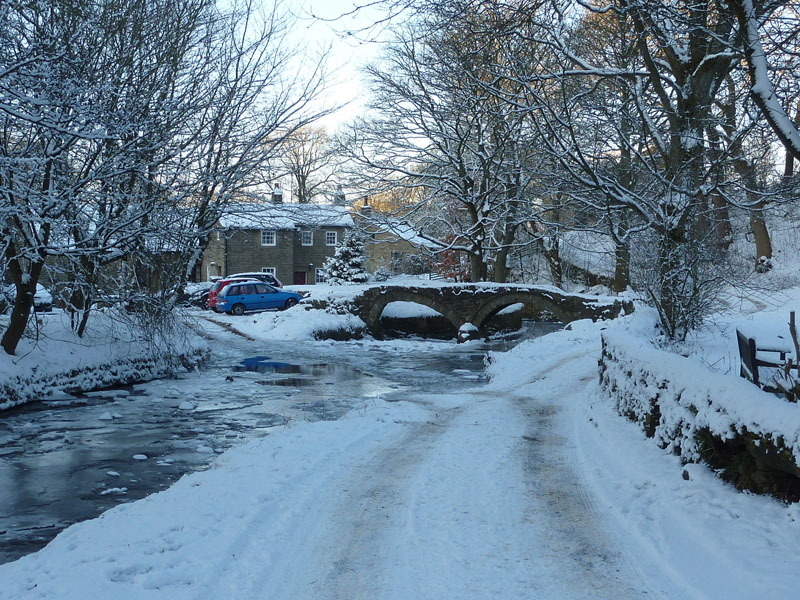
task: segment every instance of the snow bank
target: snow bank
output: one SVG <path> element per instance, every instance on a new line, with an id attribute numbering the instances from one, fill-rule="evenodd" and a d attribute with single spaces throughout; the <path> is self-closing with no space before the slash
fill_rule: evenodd
<path id="1" fill-rule="evenodd" d="M 365 323 L 353 314 L 346 313 L 340 314 L 334 309 L 318 309 L 299 305 L 285 311 L 277 312 L 265 312 L 239 317 L 222 314 L 215 315 L 214 319 L 224 322 L 241 333 L 262 340 L 287 340 L 308 341 L 324 339 L 352 339 L 361 337 L 366 329 Z"/>
<path id="2" fill-rule="evenodd" d="M 114 320 L 112 313 L 97 312 L 90 319 L 84 338 L 79 338 L 69 327 L 69 314 L 57 312 L 40 315 L 37 321 L 38 339 L 27 337 L 20 341 L 15 357 L 0 352 L 0 411 L 43 397 L 54 392 L 75 392 L 154 379 L 173 373 L 182 368 L 191 368 L 206 358 L 208 351 L 207 343 L 192 335 L 182 334 L 159 342 L 143 332 L 134 331 Z"/>
<path id="3" fill-rule="evenodd" d="M 566 362 L 574 360 L 575 356 L 591 353 L 600 354 L 600 333 L 608 328 L 610 322 L 595 322 L 588 319 L 571 322 L 567 328 L 535 339 L 524 341 L 507 352 L 498 353 L 490 352 L 487 358 L 486 372 L 494 389 L 513 389 L 535 381 Z"/>
<path id="4" fill-rule="evenodd" d="M 550 372 L 574 365 L 577 371 L 577 359 L 588 354 L 600 359 L 599 388 L 600 396 L 619 414 L 633 420 L 663 449 L 679 456 L 682 462 L 706 462 L 739 488 L 795 500 L 800 490 L 800 406 L 765 392 L 733 373 L 722 373 L 704 365 L 699 360 L 656 349 L 651 342 L 656 314 L 638 306 L 635 314 L 609 322 L 578 321 L 571 324 L 569 329 L 520 344 L 507 353 L 490 353 L 486 370 L 493 388 L 500 390 L 518 389 L 547 377 Z"/>

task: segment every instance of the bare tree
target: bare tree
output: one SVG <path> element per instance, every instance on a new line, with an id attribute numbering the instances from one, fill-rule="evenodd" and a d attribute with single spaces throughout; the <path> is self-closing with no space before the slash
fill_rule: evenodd
<path id="1" fill-rule="evenodd" d="M 714 10 L 713 2 L 664 3 L 645 0 L 625 0 L 587 3 L 554 1 L 541 8 L 529 26 L 513 33 L 552 51 L 547 60 L 528 64 L 517 61 L 511 77 L 525 84 L 526 96 L 516 102 L 526 107 L 540 134 L 539 138 L 559 166 L 564 189 L 590 213 L 605 219 L 618 238 L 649 230 L 650 247 L 656 248 L 640 282 L 661 315 L 662 323 L 669 337 L 681 338 L 701 317 L 711 290 L 713 256 L 708 252 L 706 232 L 700 227 L 707 204 L 709 160 L 705 132 L 720 85 L 733 66 L 737 55 L 731 49 L 737 34 L 735 21 Z M 618 30 L 630 29 L 624 60 L 609 61 L 609 52 L 598 55 L 576 37 L 576 10 L 613 19 Z"/>
<path id="2" fill-rule="evenodd" d="M 203 1 L 152 5 L 136 0 L 110 5 L 79 1 L 6 4 L 0 37 L 11 41 L 0 50 L 0 119 L 2 123 L 0 178 L 0 226 L 7 272 L 18 290 L 9 325 L 1 342 L 5 351 L 13 355 L 31 311 L 33 292 L 48 258 L 59 258 L 89 266 L 90 262 L 115 260 L 136 243 L 140 222 L 152 207 L 144 181 L 165 157 L 157 151 L 173 131 L 156 102 L 163 101 L 176 74 L 172 60 L 180 62 L 191 43 L 196 21 L 203 18 L 208 6 Z M 172 119 L 180 121 L 179 111 L 172 111 Z M 174 29 L 167 32 L 164 23 L 174 23 Z"/>
<path id="3" fill-rule="evenodd" d="M 796 37 L 797 29 L 800 24 L 800 13 L 795 2 L 788 0 L 756 1 L 749 0 L 731 0 L 723 10 L 737 20 L 739 27 L 739 38 L 737 46 L 742 49 L 747 63 L 751 95 L 761 113 L 789 154 L 800 159 L 800 132 L 796 123 L 790 117 L 786 104 L 786 89 L 776 83 L 771 75 L 777 71 L 772 63 L 779 61 L 784 62 L 787 57 L 791 58 L 791 66 L 784 64 L 778 71 L 794 71 L 792 79 L 796 79 L 798 43 Z"/>
<path id="4" fill-rule="evenodd" d="M 360 121 L 341 147 L 365 168 L 369 193 L 405 188 L 418 192 L 416 205 L 403 207 L 403 220 L 444 251 L 459 251 L 469 257 L 472 280 L 477 281 L 491 277 L 502 282 L 507 278 L 506 255 L 514 243 L 516 229 L 529 218 L 531 178 L 525 166 L 534 160 L 524 115 L 485 91 L 482 82 L 492 74 L 486 65 L 499 56 L 491 38 L 470 35 L 466 20 L 445 30 L 439 21 L 404 30 L 390 46 L 382 63 L 367 69 L 373 89 L 376 118 Z"/>
<path id="5" fill-rule="evenodd" d="M 313 201 L 315 197 L 321 193 L 328 191 L 332 180 L 335 174 L 333 169 L 335 155 L 332 151 L 330 140 L 324 128 L 313 126 L 306 126 L 296 130 L 293 134 L 289 135 L 280 150 L 279 160 L 282 164 L 284 170 L 292 177 L 295 197 L 298 203 L 307 203 Z"/>

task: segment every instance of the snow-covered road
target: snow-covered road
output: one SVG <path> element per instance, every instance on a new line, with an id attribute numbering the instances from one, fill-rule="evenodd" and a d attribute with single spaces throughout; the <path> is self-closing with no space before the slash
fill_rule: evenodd
<path id="1" fill-rule="evenodd" d="M 533 428 L 555 442 L 551 424 L 532 413 L 527 418 L 517 401 L 478 393 L 453 399 L 455 406 L 435 406 L 430 420 L 408 424 L 403 435 L 354 463 L 322 524 L 309 542 L 309 563 L 281 584 L 288 598 L 468 598 L 528 597 L 558 590 L 559 597 L 565 597 L 562 573 L 568 573 L 578 597 L 583 597 L 593 578 L 586 568 L 585 555 L 605 556 L 609 553 L 598 538 L 586 546 L 581 543 L 581 554 L 565 556 L 559 551 L 570 546 L 554 540 L 548 529 L 566 533 L 574 525 L 563 523 L 560 512 L 543 512 L 539 497 L 557 494 L 557 489 L 549 489 L 556 477 L 549 473 L 557 459 L 553 460 L 554 445 L 537 443 L 527 433 Z M 531 464 L 531 446 L 536 445 L 547 459 Z M 579 509 L 567 509 L 562 516 L 570 519 Z M 561 503 L 566 509 L 575 499 L 567 498 Z"/>

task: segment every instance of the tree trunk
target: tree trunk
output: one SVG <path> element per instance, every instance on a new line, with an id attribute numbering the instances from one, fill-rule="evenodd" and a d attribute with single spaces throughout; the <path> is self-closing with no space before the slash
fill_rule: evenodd
<path id="1" fill-rule="evenodd" d="M 469 254 L 470 259 L 470 281 L 474 283 L 478 282 L 485 281 L 487 269 L 485 262 L 480 254 L 476 252 L 473 252 Z"/>
<path id="2" fill-rule="evenodd" d="M 558 239 L 554 237 L 549 245 L 545 244 L 544 249 L 544 253 L 547 260 L 553 285 L 560 288 L 563 287 L 563 266 L 560 256 Z"/>
<path id="3" fill-rule="evenodd" d="M 85 306 L 81 314 L 80 324 L 78 325 L 77 334 L 79 338 L 82 338 L 85 332 L 91 310 L 90 306 Z"/>
<path id="4" fill-rule="evenodd" d="M 17 286 L 17 297 L 11 313 L 9 325 L 4 334 L 0 343 L 5 352 L 10 355 L 14 355 L 19 342 L 23 336 L 31 311 L 33 304 L 33 296 L 23 291 L 21 287 Z"/>
<path id="5" fill-rule="evenodd" d="M 494 281 L 497 283 L 506 283 L 508 276 L 508 269 L 506 263 L 508 252 L 508 247 L 502 247 L 496 254 L 494 266 Z"/>
<path id="6" fill-rule="evenodd" d="M 679 230 L 664 231 L 660 244 L 658 267 L 658 276 L 655 289 L 650 291 L 657 309 L 659 311 L 662 325 L 667 329 L 666 333 L 670 339 L 682 341 L 687 333 L 685 325 L 686 317 L 685 313 L 684 300 L 681 296 L 679 287 L 676 281 L 684 265 L 681 256 L 681 250 L 686 241 Z"/>
<path id="7" fill-rule="evenodd" d="M 764 217 L 763 209 L 765 203 L 762 201 L 750 210 L 750 224 L 756 247 L 756 262 L 755 267 L 757 271 L 764 272 L 771 269 L 772 248 L 771 241 Z"/>
<path id="8" fill-rule="evenodd" d="M 506 283 L 508 276 L 507 260 L 510 247 L 514 239 L 518 227 L 517 223 L 513 222 L 506 225 L 504 234 L 499 248 L 496 254 L 494 264 L 494 281 L 497 283 Z"/>
<path id="9" fill-rule="evenodd" d="M 613 291 L 619 293 L 625 291 L 630 284 L 630 249 L 625 243 L 617 243 L 615 247 L 615 271 L 612 286 Z"/>
<path id="10" fill-rule="evenodd" d="M 10 244 L 7 250 L 7 267 L 16 288 L 16 298 L 11 313 L 9 325 L 0 341 L 0 345 L 7 354 L 14 355 L 19 342 L 23 335 L 32 310 L 36 288 L 43 266 L 43 262 L 32 263 L 27 281 L 23 284 L 23 272 L 18 259 L 14 257 L 14 248 Z"/>
<path id="11" fill-rule="evenodd" d="M 732 229 L 727 202 L 718 194 L 711 194 L 711 198 L 714 229 L 715 229 L 717 245 L 721 249 L 727 250 L 732 243 Z"/>
<path id="12" fill-rule="evenodd" d="M 753 175 L 751 165 L 745 159 L 739 159 L 734 162 L 735 169 L 745 184 L 748 202 L 751 206 L 749 213 L 750 225 L 756 247 L 755 269 L 759 272 L 765 272 L 771 269 L 772 247 L 769 233 L 764 216 L 765 202 L 757 192 L 757 183 Z"/>

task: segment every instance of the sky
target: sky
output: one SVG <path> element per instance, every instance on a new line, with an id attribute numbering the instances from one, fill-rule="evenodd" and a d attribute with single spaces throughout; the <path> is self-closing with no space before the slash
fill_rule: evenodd
<path id="1" fill-rule="evenodd" d="M 372 8 L 362 8 L 349 15 L 360 3 L 350 0 L 287 0 L 287 5 L 299 18 L 295 35 L 297 43 L 305 45 L 307 51 L 312 52 L 330 45 L 329 69 L 330 86 L 325 96 L 328 102 L 345 106 L 320 121 L 330 131 L 358 116 L 364 109 L 367 91 L 362 83 L 359 68 L 379 55 L 379 44 L 370 40 L 382 32 L 369 27 L 383 16 L 383 11 Z M 354 32 L 349 35 L 345 32 Z"/>

